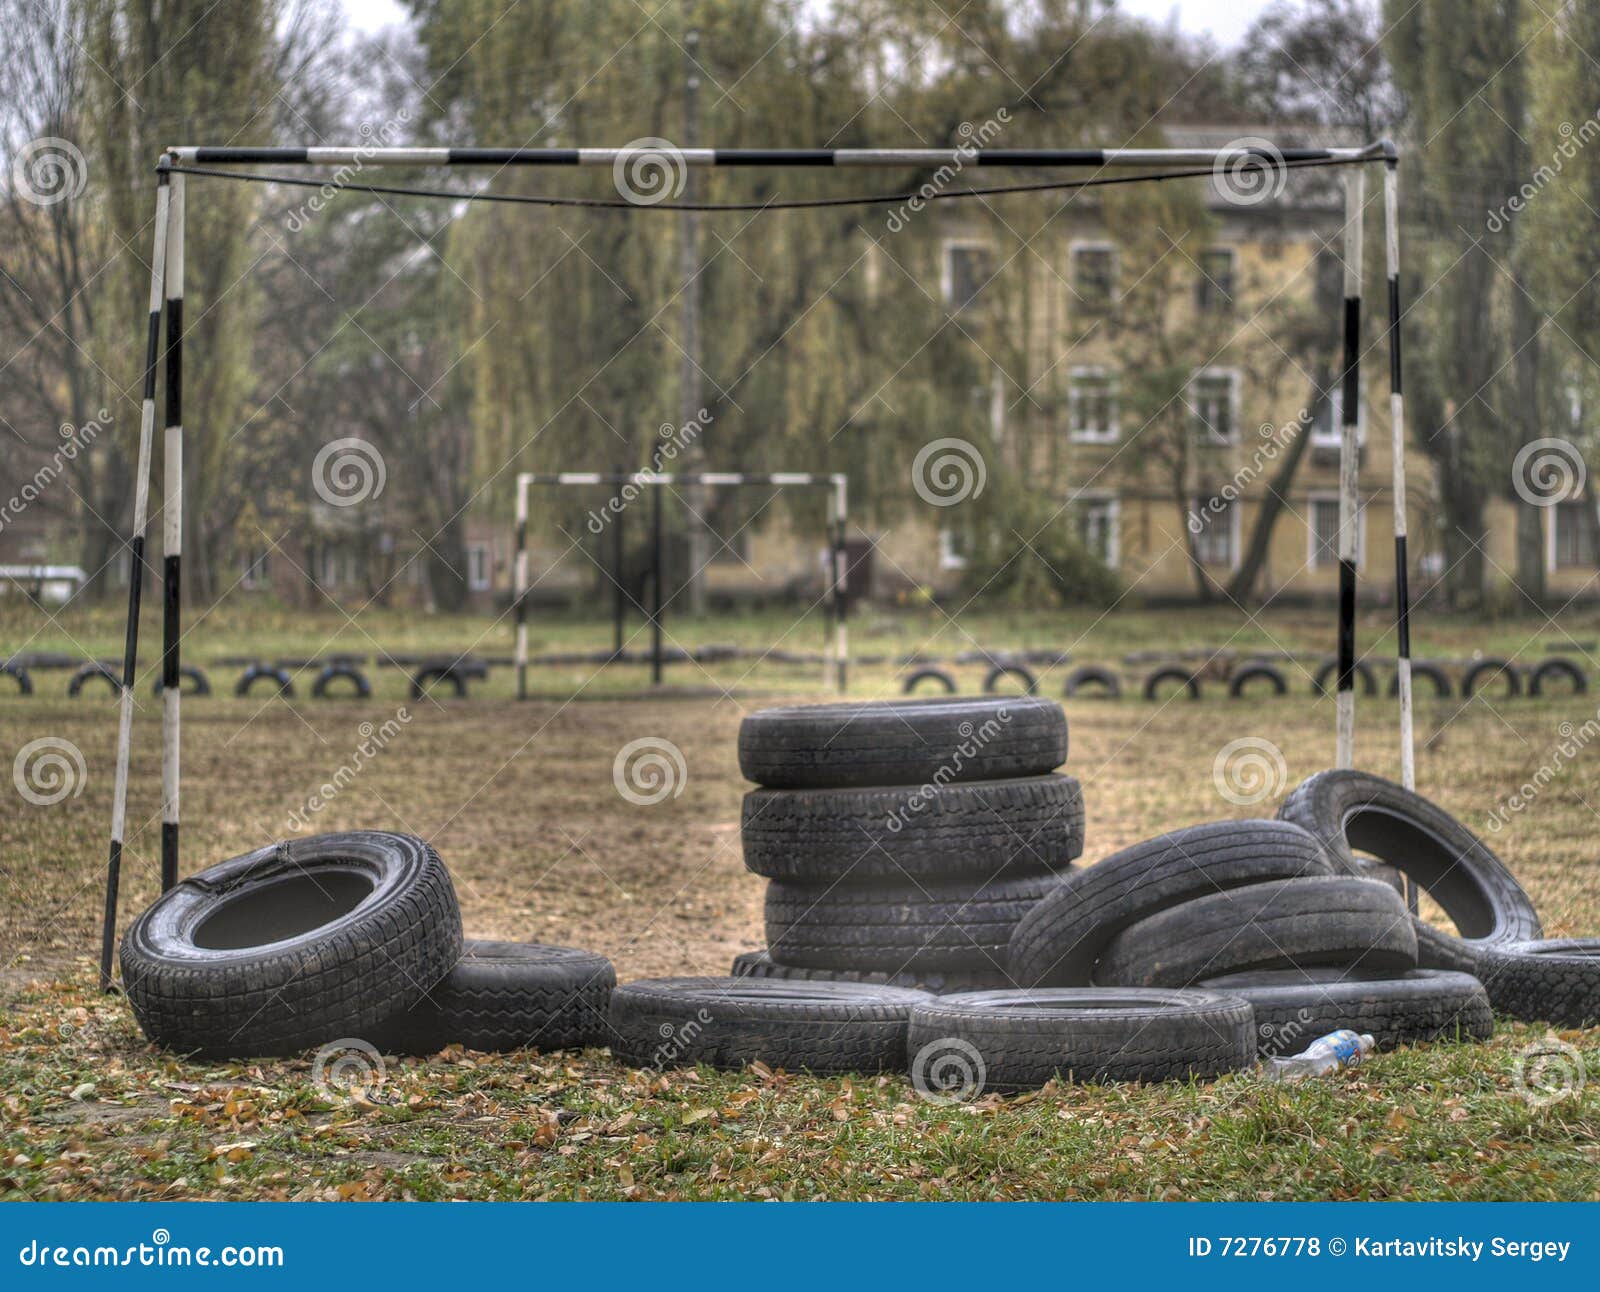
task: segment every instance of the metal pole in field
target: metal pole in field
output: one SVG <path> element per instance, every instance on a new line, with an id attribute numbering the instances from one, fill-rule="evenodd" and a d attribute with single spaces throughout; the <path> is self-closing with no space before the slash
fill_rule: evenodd
<path id="1" fill-rule="evenodd" d="M 1384 170 L 1385 233 L 1389 318 L 1390 395 L 1393 511 L 1397 636 L 1397 688 L 1399 701 L 1402 783 L 1406 789 L 1415 789 L 1413 698 L 1409 628 L 1410 603 L 1407 548 L 1407 512 L 1401 342 L 1401 307 L 1399 269 L 1398 169 L 1396 160 L 1389 160 Z"/>
<path id="2" fill-rule="evenodd" d="M 624 539 L 623 525 L 627 508 L 621 507 L 616 510 L 612 520 L 613 640 L 613 656 L 621 658 L 624 642 L 625 604 Z"/>
<path id="3" fill-rule="evenodd" d="M 111 829 L 103 921 L 100 972 L 100 989 L 110 991 L 125 823 L 139 623 L 155 412 L 155 399 L 163 299 L 171 178 L 164 167 L 158 173 L 143 397 L 135 481 L 134 510 L 130 546 L 129 594 L 119 714 Z"/>
<path id="4" fill-rule="evenodd" d="M 1354 766 L 1354 684 L 1356 577 L 1359 548 L 1359 509 L 1358 486 L 1360 451 L 1358 430 L 1361 398 L 1359 372 L 1362 266 L 1362 222 L 1365 196 L 1364 169 L 1352 166 L 1345 176 L 1345 187 L 1342 415 L 1340 462 L 1339 535 L 1338 677 L 1336 706 L 1337 740 L 1336 765 L 1344 769 Z"/>
<path id="5" fill-rule="evenodd" d="M 185 199 L 184 177 L 178 174 L 169 180 L 168 242 L 165 267 L 166 323 L 165 421 L 163 451 L 164 478 L 163 715 L 163 798 L 161 884 L 163 893 L 176 885 L 179 873 L 181 668 L 181 558 L 183 527 L 183 497 L 182 360 Z"/>
<path id="6" fill-rule="evenodd" d="M 652 682 L 658 685 L 662 680 L 663 661 L 661 620 L 664 600 L 662 578 L 662 487 L 658 482 L 652 489 L 652 606 L 651 610 L 652 632 Z"/>
<path id="7" fill-rule="evenodd" d="M 832 477 L 830 491 L 830 566 L 834 637 L 833 646 L 835 688 L 843 695 L 848 689 L 847 581 L 848 577 L 846 542 L 848 515 L 847 477 L 841 474 Z"/>
<path id="8" fill-rule="evenodd" d="M 528 642 L 526 618 L 526 601 L 528 578 L 527 538 L 529 478 L 525 475 L 518 475 L 515 507 L 516 548 L 514 563 L 515 662 L 517 675 L 517 694 L 519 700 L 525 700 L 527 696 Z"/>

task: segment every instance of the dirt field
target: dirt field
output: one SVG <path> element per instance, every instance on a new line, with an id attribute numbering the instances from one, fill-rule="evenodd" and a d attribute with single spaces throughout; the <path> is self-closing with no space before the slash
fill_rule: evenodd
<path id="1" fill-rule="evenodd" d="M 1565 1098 L 1529 1102 L 1527 1051 L 1550 1042 L 1541 1026 L 1503 1025 L 1491 1045 L 1417 1048 L 1291 1094 L 1241 1076 L 1198 1088 L 1071 1088 L 947 1109 L 921 1102 L 903 1077 L 831 1082 L 759 1073 L 637 1074 L 604 1054 L 393 1060 L 370 1103 L 329 1102 L 310 1086 L 308 1061 L 218 1066 L 175 1061 L 145 1046 L 123 1002 L 95 994 L 92 975 L 112 780 L 114 707 L 108 696 L 63 700 L 54 682 L 31 700 L 0 697 L 0 749 L 51 736 L 83 753 L 82 791 L 48 807 L 0 794 L 0 953 L 6 999 L 0 1017 L 0 1195 L 19 1197 L 1328 1197 L 1600 1197 L 1600 1031 L 1566 1034 L 1590 1080 Z M 393 674 L 369 703 L 211 697 L 185 706 L 184 858 L 189 870 L 287 835 L 295 812 L 315 831 L 382 826 L 428 837 L 451 866 L 469 934 L 584 945 L 613 957 L 620 977 L 725 972 L 733 953 L 760 945 L 762 882 L 742 870 L 737 825 L 742 783 L 734 756 L 741 701 L 714 698 L 515 704 L 501 696 L 410 702 Z M 1332 706 L 1297 688 L 1287 699 L 1071 703 L 1071 771 L 1085 783 L 1090 861 L 1149 834 L 1217 816 L 1270 815 L 1283 791 L 1332 760 Z M 1595 714 L 1592 696 L 1425 703 L 1419 722 L 1419 785 L 1491 841 L 1536 899 L 1550 936 L 1600 932 L 1600 761 L 1587 749 L 1563 758 L 1557 744 Z M 155 896 L 159 840 L 158 708 L 141 687 L 122 923 Z M 628 802 L 613 783 L 613 760 L 626 743 L 647 737 L 671 742 L 683 755 L 682 791 L 652 806 Z M 1213 764 L 1223 744 L 1246 735 L 1272 743 L 1284 760 L 1272 797 L 1244 806 L 1220 794 Z M 1360 764 L 1397 775 L 1392 703 L 1361 702 Z M 1543 767 L 1555 770 L 1528 806 L 1491 831 L 1488 815 Z M 354 761 L 360 769 L 318 812 L 307 802 Z M 394 720 L 377 754 L 358 759 L 364 731 Z"/>

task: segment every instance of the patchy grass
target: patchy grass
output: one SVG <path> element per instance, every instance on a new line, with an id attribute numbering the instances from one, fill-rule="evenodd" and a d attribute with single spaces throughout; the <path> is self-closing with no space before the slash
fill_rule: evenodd
<path id="1" fill-rule="evenodd" d="M 221 1066 L 190 1063 L 148 1048 L 123 1002 L 92 991 L 110 795 L 115 707 L 106 695 L 67 701 L 52 682 L 30 701 L 0 694 L 0 752 L 49 736 L 79 748 L 87 775 L 77 795 L 36 807 L 5 786 L 0 809 L 0 1195 L 16 1197 L 823 1197 L 1594 1198 L 1600 1190 L 1600 1100 L 1594 1084 L 1540 1107 L 1518 1090 L 1523 1051 L 1546 1038 L 1542 1027 L 1504 1024 L 1489 1045 L 1438 1045 L 1378 1057 L 1368 1068 L 1286 1091 L 1240 1076 L 1197 1087 L 1072 1087 L 948 1108 L 921 1101 L 903 1076 L 826 1081 L 775 1073 L 633 1072 L 602 1052 L 393 1059 L 367 1101 L 317 1091 L 309 1060 Z M 451 865 L 470 933 L 587 945 L 614 958 L 621 977 L 724 972 L 733 953 L 761 944 L 761 883 L 739 863 L 738 698 L 508 704 L 485 698 L 409 702 L 409 721 L 313 819 L 312 829 L 394 827 L 427 836 Z M 1600 773 L 1591 750 L 1563 759 L 1553 778 L 1501 831 L 1487 832 L 1487 815 L 1555 756 L 1562 725 L 1593 716 L 1590 697 L 1424 703 L 1419 714 L 1419 784 L 1490 839 L 1534 895 L 1552 935 L 1600 932 L 1600 875 L 1594 849 Z M 1332 702 L 1293 696 L 1240 702 L 1070 702 L 1073 771 L 1086 784 L 1090 860 L 1180 823 L 1273 811 L 1277 799 L 1241 808 L 1219 794 L 1213 763 L 1225 742 L 1250 734 L 1282 752 L 1281 791 L 1332 760 Z M 380 723 L 405 702 L 389 683 L 374 702 L 210 698 L 185 705 L 184 866 L 190 870 L 286 834 L 290 816 L 352 759 L 364 723 Z M 123 922 L 155 895 L 159 853 L 159 706 L 139 688 Z M 624 801 L 611 781 L 617 750 L 643 735 L 673 741 L 688 769 L 681 794 L 650 808 Z M 1393 704 L 1363 699 L 1358 706 L 1362 766 L 1396 775 Z M 1204 634 L 1183 616 L 1145 618 L 1141 645 L 1171 646 Z M 1600 1070 L 1600 1029 L 1567 1034 L 1591 1077 Z M 1018 644 L 1001 622 L 963 625 L 988 644 Z M 888 671 L 860 679 L 862 691 L 891 687 Z M 317 641 L 284 637 L 285 652 L 312 653 Z M 243 627 L 217 654 L 254 638 Z M 1274 618 L 1272 636 L 1302 631 Z"/>

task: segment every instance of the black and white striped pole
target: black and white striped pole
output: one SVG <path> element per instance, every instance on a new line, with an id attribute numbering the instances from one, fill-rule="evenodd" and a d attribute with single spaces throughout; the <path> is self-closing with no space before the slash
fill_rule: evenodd
<path id="1" fill-rule="evenodd" d="M 161 881 L 163 893 L 177 884 L 179 872 L 181 705 L 181 556 L 183 529 L 183 485 L 182 368 L 185 201 L 184 176 L 173 175 L 169 185 L 168 241 L 165 267 L 166 323 L 165 420 L 163 450 L 164 481 L 163 588 L 163 791 Z"/>
<path id="2" fill-rule="evenodd" d="M 1397 689 L 1400 708 L 1401 782 L 1408 791 L 1415 788 L 1413 696 L 1409 628 L 1410 603 L 1407 544 L 1408 531 L 1405 456 L 1406 445 L 1402 389 L 1401 309 L 1399 271 L 1398 163 L 1391 158 L 1384 169 L 1385 240 L 1389 327 L 1391 440 L 1397 646 Z"/>
<path id="3" fill-rule="evenodd" d="M 1356 576 L 1359 553 L 1359 478 L 1360 350 L 1362 271 L 1362 224 L 1365 196 L 1364 170 L 1353 166 L 1345 176 L 1345 221 L 1343 233 L 1344 281 L 1343 326 L 1342 417 L 1339 477 L 1339 580 L 1336 718 L 1336 765 L 1341 768 L 1354 767 L 1354 700 Z"/>
<path id="4" fill-rule="evenodd" d="M 517 678 L 517 696 L 520 701 L 527 698 L 528 640 L 526 617 L 526 599 L 528 576 L 527 531 L 529 502 L 528 495 L 530 479 L 526 474 L 517 476 L 515 512 L 515 552 L 513 569 L 515 629 L 515 663 Z"/>
<path id="5" fill-rule="evenodd" d="M 157 367 L 160 351 L 160 326 L 165 284 L 171 178 L 164 167 L 158 172 L 142 407 L 134 486 L 134 507 L 129 545 L 130 559 L 128 609 L 121 683 L 110 842 L 107 869 L 100 966 L 100 989 L 111 990 L 121 865 L 126 832 L 126 813 L 140 611 L 145 559 L 145 545 L 154 426 Z"/>
<path id="6" fill-rule="evenodd" d="M 848 685 L 847 572 L 846 540 L 848 517 L 848 484 L 845 475 L 834 475 L 829 492 L 829 599 L 833 628 L 832 657 L 832 679 L 835 690 L 842 695 L 847 691 Z"/>

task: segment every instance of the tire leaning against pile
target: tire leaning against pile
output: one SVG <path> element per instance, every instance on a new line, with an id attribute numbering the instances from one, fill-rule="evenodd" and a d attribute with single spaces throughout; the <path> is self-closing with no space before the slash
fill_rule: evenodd
<path id="1" fill-rule="evenodd" d="M 752 790 L 744 797 L 741 826 L 745 867 L 770 879 L 816 883 L 968 877 L 984 879 L 1007 875 L 1064 871 L 1082 853 L 1084 842 L 1084 801 L 1080 785 L 1072 776 L 1052 775 L 931 787 L 898 786 L 817 790 Z"/>
<path id="2" fill-rule="evenodd" d="M 840 703 L 769 709 L 750 714 L 742 722 L 738 739 L 740 768 L 746 779 L 769 788 L 794 789 L 886 785 L 944 784 L 1037 775 L 1057 769 L 1067 759 L 1067 722 L 1060 705 L 1050 700 L 1021 696 L 998 698 L 944 698 Z"/>
<path id="3" fill-rule="evenodd" d="M 1207 1079 L 1247 1067 L 1257 1056 L 1251 1006 L 1239 998 L 1208 990 L 1066 988 L 983 992 L 931 998 L 913 1009 L 907 1044 L 914 1086 L 932 1097 L 972 1099 L 984 1090 L 1005 1092 L 1036 1088 L 1056 1076 L 1075 1081 L 1154 1081 L 1190 1078 Z"/>
<path id="4" fill-rule="evenodd" d="M 1600 1026 L 1600 938 L 1578 938 L 1495 944 L 1479 951 L 1477 962 L 1479 975 L 1496 1010 L 1518 1020 L 1543 1021 L 1569 1028 Z"/>
<path id="5" fill-rule="evenodd" d="M 1275 820 L 1227 820 L 1184 828 L 1133 845 L 1065 878 L 1020 921 L 1008 949 L 1007 966 L 1018 987 L 1089 986 L 1096 961 L 1115 935 L 1140 920 L 1194 898 L 1247 884 L 1334 872 L 1322 845 L 1298 826 Z"/>
<path id="6" fill-rule="evenodd" d="M 1346 769 L 1317 773 L 1293 789 L 1279 809 L 1279 817 L 1307 829 L 1321 841 L 1336 866 L 1346 873 L 1359 873 L 1358 851 L 1396 868 L 1428 892 L 1458 927 L 1460 937 L 1416 920 L 1420 966 L 1476 973 L 1479 954 L 1484 948 L 1504 943 L 1539 940 L 1543 928 L 1530 898 L 1495 854 L 1454 817 L 1424 798 L 1384 778 Z"/>

